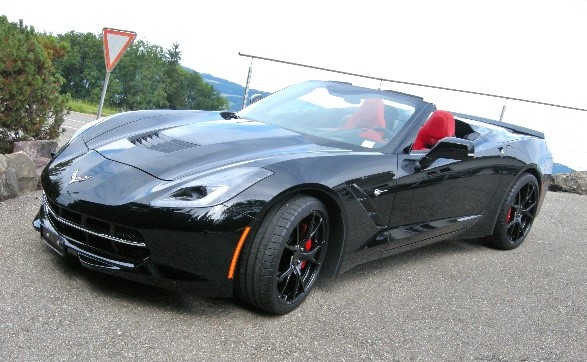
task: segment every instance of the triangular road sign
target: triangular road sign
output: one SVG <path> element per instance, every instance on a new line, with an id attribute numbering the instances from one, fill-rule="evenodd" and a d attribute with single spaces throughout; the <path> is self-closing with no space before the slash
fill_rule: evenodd
<path id="1" fill-rule="evenodd" d="M 136 37 L 136 32 L 115 29 L 107 28 L 103 28 L 103 34 L 104 54 L 107 73 L 108 72 L 112 71 L 117 63 Z"/>

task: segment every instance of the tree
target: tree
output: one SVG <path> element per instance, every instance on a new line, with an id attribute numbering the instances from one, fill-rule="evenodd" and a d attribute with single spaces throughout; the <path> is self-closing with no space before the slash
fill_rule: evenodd
<path id="1" fill-rule="evenodd" d="M 165 92 L 166 90 L 168 104 L 170 109 L 184 109 L 187 107 L 185 94 L 186 94 L 185 84 L 182 73 L 183 69 L 180 64 L 181 58 L 181 53 L 179 50 L 179 44 L 173 42 L 172 48 L 167 50 L 166 55 L 166 60 L 165 73 L 166 77 L 165 82 Z"/>
<path id="2" fill-rule="evenodd" d="M 57 70 L 65 80 L 60 91 L 64 94 L 70 94 L 72 98 L 83 100 L 90 102 L 98 102 L 101 92 L 94 89 L 101 89 L 104 78 L 104 65 L 102 40 L 92 33 L 78 33 L 71 31 L 67 33 L 56 36 L 64 46 L 66 51 L 64 57 L 55 61 L 55 66 Z"/>
<path id="3" fill-rule="evenodd" d="M 108 104 L 124 109 L 131 110 L 162 108 L 168 108 L 167 96 L 165 92 L 165 66 L 164 51 L 162 47 L 154 45 L 142 40 L 138 40 L 127 51 L 116 67 L 112 72 L 110 82 L 114 83 L 113 88 L 109 87 L 107 95 Z M 113 90 L 119 89 L 118 93 Z"/>
<path id="4" fill-rule="evenodd" d="M 204 81 L 198 73 L 194 72 L 192 73 L 182 69 L 184 73 L 183 80 L 186 89 L 185 98 L 186 105 L 185 109 L 214 110 L 222 110 L 228 108 L 228 101 L 215 90 L 214 87 Z"/>
<path id="5" fill-rule="evenodd" d="M 186 71 L 181 65 L 181 53 L 179 44 L 175 43 L 167 50 L 143 40 L 138 40 L 131 45 L 111 74 L 105 101 L 106 105 L 125 110 L 152 109 L 156 108 L 218 110 L 228 108 L 228 102 L 211 86 L 202 80 L 198 73 Z M 73 98 L 95 103 L 99 102 L 105 74 L 102 41 L 101 35 L 96 35 L 89 33 L 81 34 L 72 31 L 57 37 L 65 49 L 65 55 L 55 62 L 57 70 L 61 73 L 65 81 L 61 89 L 62 94 L 69 94 Z"/>
<path id="6" fill-rule="evenodd" d="M 63 121 L 67 99 L 59 93 L 63 78 L 59 76 L 54 67 L 52 61 L 64 55 L 64 49 L 53 36 L 36 34 L 33 27 L 24 26 L 22 20 L 18 24 L 10 23 L 5 15 L 0 17 L 0 153 L 7 153 L 12 151 L 13 143 L 20 140 L 41 139 L 52 139 L 58 137 L 60 128 Z"/>

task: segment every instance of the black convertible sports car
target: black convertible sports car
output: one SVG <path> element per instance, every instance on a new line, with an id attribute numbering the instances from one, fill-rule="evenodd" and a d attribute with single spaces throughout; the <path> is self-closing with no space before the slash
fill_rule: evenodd
<path id="1" fill-rule="evenodd" d="M 311 81 L 286 88 L 238 112 L 170 111 L 165 110 L 130 112 L 101 119 L 78 131 L 42 172 L 43 203 L 33 224 L 49 247 L 61 255 L 73 257 L 89 268 L 157 286 L 193 286 L 217 295 L 235 295 L 255 308 L 280 315 L 297 308 L 312 290 L 319 275 L 336 276 L 358 264 L 442 240 L 450 239 L 483 238 L 499 249 L 513 249 L 524 241 L 537 215 L 551 179 L 552 157 L 541 133 L 523 127 L 441 110 L 419 97 L 396 92 L 367 89 L 340 82 Z"/>

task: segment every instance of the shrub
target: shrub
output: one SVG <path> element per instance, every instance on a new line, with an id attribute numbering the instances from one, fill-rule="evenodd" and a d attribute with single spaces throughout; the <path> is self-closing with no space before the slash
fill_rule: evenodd
<path id="1" fill-rule="evenodd" d="M 10 23 L 5 16 L 0 16 L 0 153 L 11 153 L 14 141 L 40 139 L 54 139 L 58 137 L 65 113 L 67 98 L 59 93 L 63 80 L 55 70 L 52 61 L 63 56 L 64 50 L 55 38 L 49 35 L 37 34 L 32 27 L 24 26 L 22 20 L 18 23 Z"/>

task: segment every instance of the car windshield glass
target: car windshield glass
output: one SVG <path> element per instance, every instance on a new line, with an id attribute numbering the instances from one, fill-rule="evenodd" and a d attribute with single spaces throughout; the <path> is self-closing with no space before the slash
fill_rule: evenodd
<path id="1" fill-rule="evenodd" d="M 240 117 L 278 126 L 292 131 L 317 137 L 372 149 L 383 147 L 388 142 L 407 124 L 416 111 L 424 102 L 419 98 L 394 92 L 374 90 L 350 85 L 346 83 L 310 81 L 286 88 L 251 105 L 238 113 Z"/>

